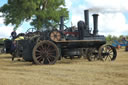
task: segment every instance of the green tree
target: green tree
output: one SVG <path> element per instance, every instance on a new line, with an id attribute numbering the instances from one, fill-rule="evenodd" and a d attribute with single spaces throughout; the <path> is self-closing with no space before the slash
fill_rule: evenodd
<path id="1" fill-rule="evenodd" d="M 118 40 L 118 37 L 116 36 L 112 36 L 112 41 L 117 40 Z"/>
<path id="2" fill-rule="evenodd" d="M 127 41 L 128 39 L 128 34 L 126 37 Z"/>
<path id="3" fill-rule="evenodd" d="M 106 40 L 109 41 L 113 40 L 112 39 L 112 37 L 113 36 L 110 35 L 106 36 Z"/>
<path id="4" fill-rule="evenodd" d="M 65 0 L 8 0 L 8 3 L 4 5 L 0 8 L 0 12 L 4 13 L 3 14 L 3 17 L 5 17 L 5 25 L 9 25 L 10 24 L 14 25 L 14 27 L 15 29 L 19 27 L 19 25 L 20 25 L 25 21 L 26 21 L 30 20 L 31 22 L 30 24 L 36 28 L 39 29 L 43 27 L 48 27 L 53 25 L 54 24 L 58 23 L 60 19 L 60 16 L 64 16 L 66 21 L 68 18 L 68 12 L 66 7 L 65 9 Z"/>
<path id="5" fill-rule="evenodd" d="M 110 35 L 106 36 L 106 40 L 108 44 L 111 44 L 112 42 L 112 37 L 113 36 Z"/>

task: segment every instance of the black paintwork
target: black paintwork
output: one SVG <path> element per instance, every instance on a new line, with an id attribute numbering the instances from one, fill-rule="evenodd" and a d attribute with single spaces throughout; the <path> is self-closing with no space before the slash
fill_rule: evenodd
<path id="1" fill-rule="evenodd" d="M 38 43 L 37 40 L 49 40 L 53 42 L 57 45 L 60 50 L 60 55 L 63 56 L 79 56 L 83 55 L 81 53 L 81 49 L 84 48 L 95 48 L 99 49 L 100 46 L 107 43 L 106 42 L 106 41 L 104 36 L 102 35 L 98 35 L 98 16 L 97 14 L 93 15 L 94 17 L 94 27 L 93 34 L 92 34 L 90 29 L 89 28 L 89 15 L 88 10 L 85 10 L 84 12 L 85 17 L 85 21 L 79 21 L 78 23 L 78 27 L 76 28 L 79 28 L 73 31 L 72 28 L 72 27 L 65 29 L 64 28 L 64 17 L 61 17 L 60 26 L 59 32 L 61 33 L 63 39 L 62 39 L 59 41 L 52 41 L 50 38 L 50 33 L 54 30 L 48 30 L 38 33 L 41 34 L 37 37 L 33 38 L 35 36 L 30 36 L 26 38 L 26 35 L 24 40 L 19 40 L 18 43 L 19 43 L 18 46 L 22 48 L 17 51 L 22 50 L 22 56 L 24 60 L 29 61 L 33 61 L 32 56 L 33 47 Z M 71 34 L 65 34 L 65 32 L 69 32 L 73 33 L 73 32 L 77 33 L 75 35 Z"/>

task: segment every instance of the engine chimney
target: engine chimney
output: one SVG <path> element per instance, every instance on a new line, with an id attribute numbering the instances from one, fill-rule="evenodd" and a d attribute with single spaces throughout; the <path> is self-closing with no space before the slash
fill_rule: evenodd
<path id="1" fill-rule="evenodd" d="M 84 10 L 84 14 L 85 22 L 85 28 L 88 33 L 89 33 L 89 10 Z"/>
<path id="2" fill-rule="evenodd" d="M 60 30 L 63 31 L 64 29 L 64 16 L 61 16 L 60 19 Z"/>
<path id="3" fill-rule="evenodd" d="M 94 26 L 93 35 L 97 35 L 98 33 L 98 14 L 94 14 L 92 15 L 93 17 L 93 21 L 94 25 L 92 26 Z"/>

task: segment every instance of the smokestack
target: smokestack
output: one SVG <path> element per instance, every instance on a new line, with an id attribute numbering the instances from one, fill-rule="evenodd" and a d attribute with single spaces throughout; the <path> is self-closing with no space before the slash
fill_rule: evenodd
<path id="1" fill-rule="evenodd" d="M 63 31 L 64 29 L 64 16 L 61 16 L 60 19 L 60 30 Z"/>
<path id="2" fill-rule="evenodd" d="M 89 33 L 89 10 L 84 10 L 84 14 L 85 22 L 85 28 Z"/>
<path id="3" fill-rule="evenodd" d="M 94 14 L 92 15 L 93 17 L 93 21 L 94 25 L 92 26 L 94 26 L 93 35 L 97 35 L 98 33 L 98 14 Z"/>

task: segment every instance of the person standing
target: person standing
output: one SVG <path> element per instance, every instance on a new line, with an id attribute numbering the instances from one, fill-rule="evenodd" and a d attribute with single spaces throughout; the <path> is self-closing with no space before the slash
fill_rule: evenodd
<path id="1" fill-rule="evenodd" d="M 17 34 L 15 30 L 12 32 L 11 33 L 12 40 L 14 40 L 16 38 Z"/>

